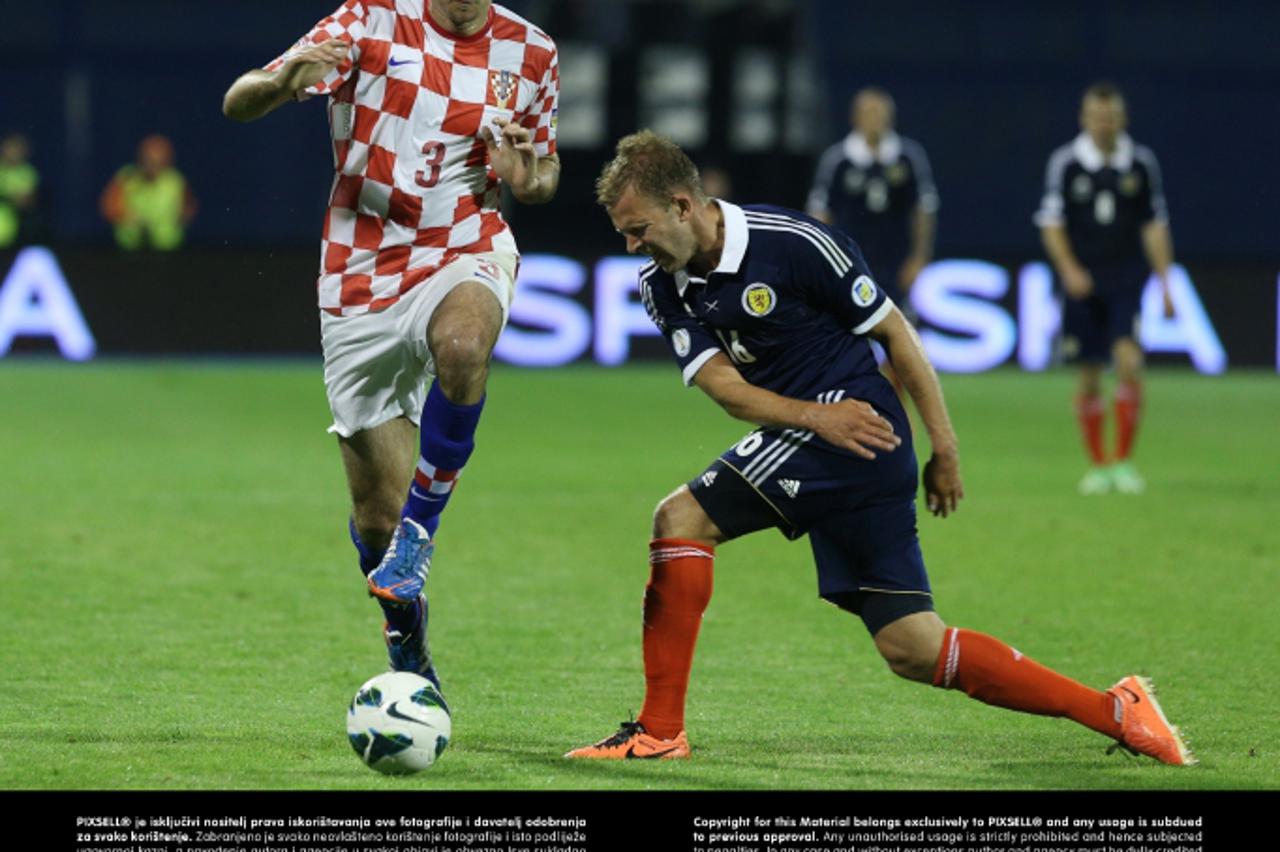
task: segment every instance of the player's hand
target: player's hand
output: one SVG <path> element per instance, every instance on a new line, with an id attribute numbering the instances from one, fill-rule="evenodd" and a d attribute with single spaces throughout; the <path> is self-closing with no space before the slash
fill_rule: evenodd
<path id="1" fill-rule="evenodd" d="M 1077 300 L 1086 298 L 1093 292 L 1094 286 L 1092 278 L 1087 269 L 1078 265 L 1074 265 L 1060 269 L 1060 277 L 1067 296 Z"/>
<path id="2" fill-rule="evenodd" d="M 909 291 L 922 270 L 926 264 L 924 260 L 915 256 L 909 256 L 903 263 L 898 272 L 898 284 L 901 291 L 905 294 Z"/>
<path id="3" fill-rule="evenodd" d="M 829 443 L 848 450 L 866 459 L 875 459 L 875 450 L 890 452 L 901 445 L 902 439 L 894 433 L 892 424 L 867 403 L 859 400 L 844 400 L 830 405 L 815 405 L 813 431 Z"/>
<path id="4" fill-rule="evenodd" d="M 497 134 L 489 127 L 482 128 L 480 135 L 486 146 L 491 166 L 498 177 L 510 186 L 517 197 L 527 196 L 535 191 L 539 184 L 537 158 L 530 131 L 513 120 L 505 122 L 495 118 L 492 123 L 498 130 Z"/>
<path id="5" fill-rule="evenodd" d="M 945 517 L 957 509 L 959 501 L 964 495 L 959 469 L 958 457 L 955 453 L 943 454 L 935 453 L 925 465 L 922 479 L 929 511 L 936 516 Z"/>
<path id="6" fill-rule="evenodd" d="M 293 54 L 277 72 L 281 87 L 301 99 L 309 97 L 302 91 L 324 79 L 332 70 L 348 60 L 351 46 L 345 41 L 338 39 L 332 39 L 327 41 L 308 47 Z"/>

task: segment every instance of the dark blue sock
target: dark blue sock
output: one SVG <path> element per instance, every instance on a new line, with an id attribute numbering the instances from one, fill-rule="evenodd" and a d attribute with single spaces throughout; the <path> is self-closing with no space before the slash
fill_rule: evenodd
<path id="1" fill-rule="evenodd" d="M 378 599 L 387 621 L 392 627 L 406 634 L 415 629 L 418 623 L 416 605 L 402 606 Z M 385 551 L 369 547 L 358 534 L 353 518 L 349 518 L 348 530 L 353 544 L 359 555 L 359 564 L 363 575 L 367 577 L 380 563 Z"/>
<path id="2" fill-rule="evenodd" d="M 445 396 L 437 381 L 433 381 L 424 404 L 420 425 L 420 457 L 402 514 L 420 523 L 434 536 L 439 522 L 439 516 L 445 507 L 461 472 L 474 448 L 474 438 L 485 400 L 466 406 L 454 404 Z"/>
<path id="3" fill-rule="evenodd" d="M 359 565 L 363 575 L 367 577 L 380 563 L 385 550 L 376 550 L 366 545 L 357 531 L 353 517 L 349 519 L 348 529 L 351 540 L 359 555 Z"/>

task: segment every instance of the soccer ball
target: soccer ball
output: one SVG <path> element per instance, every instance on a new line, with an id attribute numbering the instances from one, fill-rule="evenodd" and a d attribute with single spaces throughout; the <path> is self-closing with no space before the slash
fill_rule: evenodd
<path id="1" fill-rule="evenodd" d="M 436 686 L 424 677 L 408 672 L 387 672 L 376 676 L 360 687 L 350 705 L 347 715 L 347 731 L 353 749 L 368 766 L 385 774 L 411 774 L 431 767 L 447 746 L 451 733 L 451 719 L 448 707 Z"/>

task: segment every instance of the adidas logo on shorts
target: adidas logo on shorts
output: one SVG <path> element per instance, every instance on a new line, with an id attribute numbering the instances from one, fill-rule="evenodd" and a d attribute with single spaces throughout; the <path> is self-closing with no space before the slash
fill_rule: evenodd
<path id="1" fill-rule="evenodd" d="M 779 479 L 778 484 L 790 498 L 795 498 L 801 485 L 800 481 L 792 479 Z"/>

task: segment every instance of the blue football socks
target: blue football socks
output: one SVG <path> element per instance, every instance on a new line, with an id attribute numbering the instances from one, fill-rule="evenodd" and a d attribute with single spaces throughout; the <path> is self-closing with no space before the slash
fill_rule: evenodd
<path id="1" fill-rule="evenodd" d="M 420 456 L 402 513 L 421 524 L 434 536 L 442 512 L 474 447 L 474 437 L 484 405 L 484 399 L 473 405 L 458 405 L 450 401 L 440 388 L 438 381 L 433 381 L 423 407 L 420 425 Z"/>

